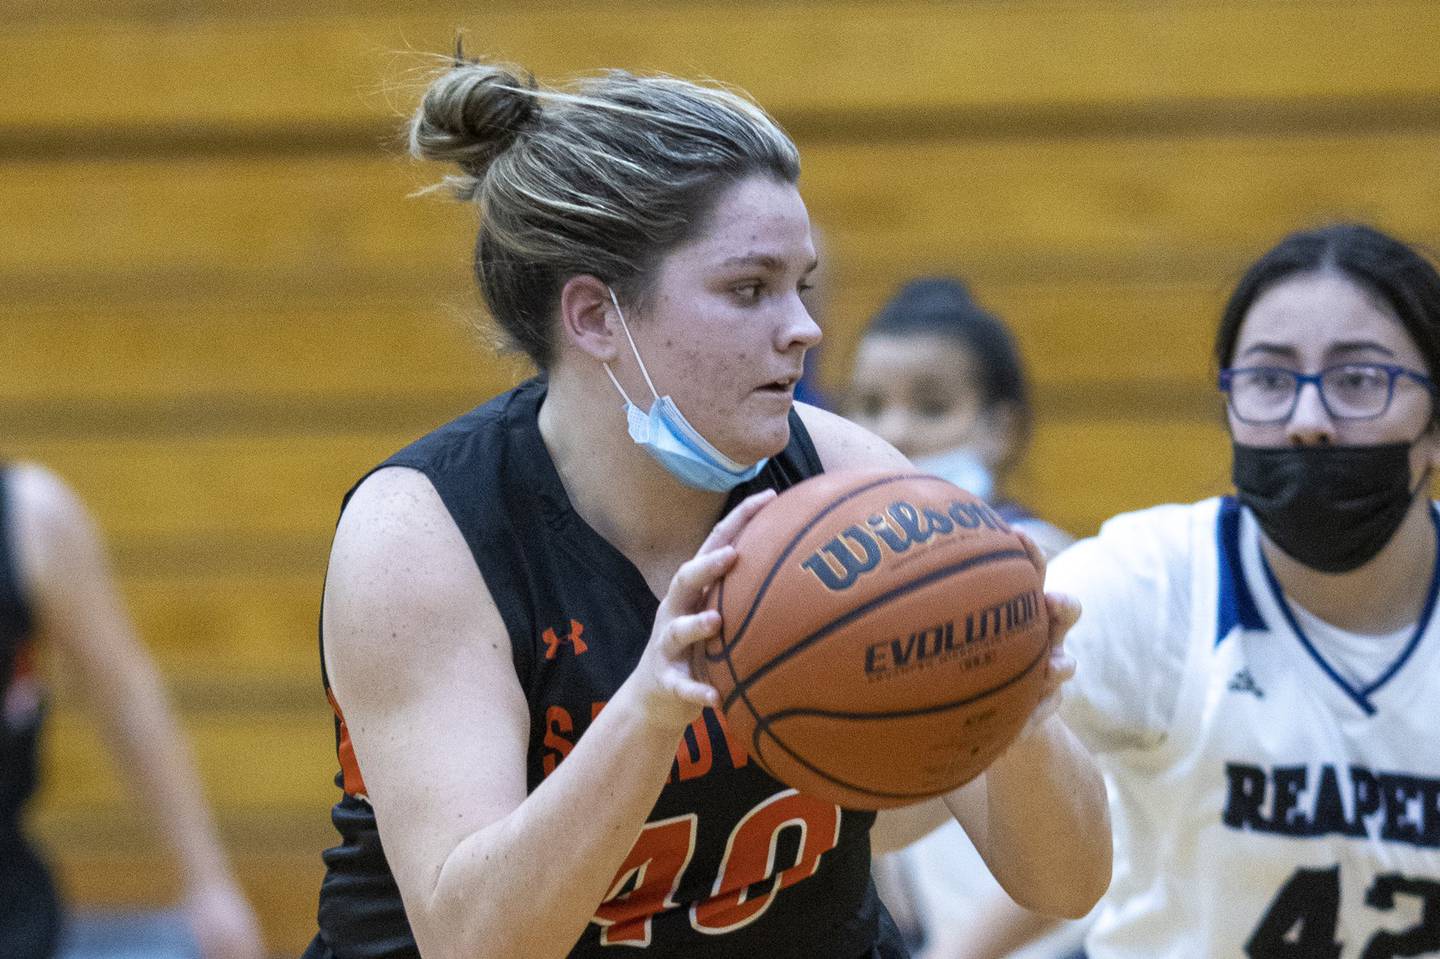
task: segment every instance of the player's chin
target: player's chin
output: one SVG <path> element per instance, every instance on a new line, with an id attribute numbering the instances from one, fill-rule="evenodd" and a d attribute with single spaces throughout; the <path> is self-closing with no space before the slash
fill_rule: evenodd
<path id="1" fill-rule="evenodd" d="M 789 415 L 793 407 L 794 401 L 790 391 L 768 390 L 758 390 L 753 393 L 745 429 L 747 445 L 755 447 L 754 459 L 778 454 L 790 442 L 790 426 Z"/>
<path id="2" fill-rule="evenodd" d="M 790 427 L 787 410 L 787 415 L 760 418 L 754 421 L 751 428 L 747 432 L 743 462 L 755 462 L 763 458 L 774 457 L 784 450 L 790 441 Z"/>

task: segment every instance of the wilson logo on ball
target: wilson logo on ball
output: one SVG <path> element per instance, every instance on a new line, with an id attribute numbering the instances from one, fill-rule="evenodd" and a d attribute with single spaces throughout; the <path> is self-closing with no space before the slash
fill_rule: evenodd
<path id="1" fill-rule="evenodd" d="M 898 501 L 889 505 L 883 514 L 869 517 L 865 529 L 857 524 L 849 526 L 822 546 L 799 565 L 809 571 L 829 590 L 842 591 L 851 588 L 860 576 L 876 568 L 885 552 L 881 544 L 894 554 L 904 553 L 914 545 L 925 543 L 937 535 L 952 535 L 957 529 L 972 530 L 982 526 L 993 530 L 1008 531 L 1008 527 L 995 511 L 983 503 L 954 501 L 943 512 L 929 507 L 918 508 L 907 501 Z"/>
<path id="2" fill-rule="evenodd" d="M 910 471 L 830 472 L 798 483 L 762 509 L 736 538 L 737 559 L 712 593 L 711 604 L 721 615 L 721 634 L 708 640 L 698 661 L 699 675 L 716 688 L 729 729 L 761 771 L 804 793 L 849 809 L 879 809 L 910 804 L 951 790 L 977 776 L 1020 732 L 1045 690 L 1049 634 L 1041 574 L 1021 538 L 975 496 L 939 478 Z"/>

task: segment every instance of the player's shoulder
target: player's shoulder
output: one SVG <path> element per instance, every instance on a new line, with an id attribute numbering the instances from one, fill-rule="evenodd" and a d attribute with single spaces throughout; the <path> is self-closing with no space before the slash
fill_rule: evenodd
<path id="1" fill-rule="evenodd" d="M 360 482 L 341 516 L 330 551 L 322 612 L 328 670 L 337 654 L 349 660 L 367 656 L 377 663 L 392 663 L 399 647 L 412 656 L 418 647 L 412 643 L 395 644 L 395 636 L 431 635 L 424 647 L 438 654 L 482 626 L 488 629 L 497 616 L 488 586 L 463 537 L 429 478 L 415 469 L 391 466 L 378 469 Z"/>
<path id="2" fill-rule="evenodd" d="M 1214 538 L 1215 517 L 1220 509 L 1220 497 L 1193 503 L 1167 503 L 1115 515 L 1100 525 L 1100 533 L 1093 538 L 1114 547 L 1132 547 L 1136 549 L 1188 552 L 1198 541 Z"/>
<path id="3" fill-rule="evenodd" d="M 423 562 L 449 527 L 453 526 L 445 506 L 431 479 L 422 471 L 408 466 L 382 465 L 362 479 L 348 498 L 339 522 L 332 552 L 332 563 L 337 556 L 386 565 L 386 556 L 415 551 L 417 561 Z"/>
<path id="4" fill-rule="evenodd" d="M 68 483 L 53 471 L 37 463 L 21 461 L 9 464 L 0 476 L 5 485 L 13 535 L 26 565 L 34 572 L 49 568 L 51 558 L 58 561 L 92 553 L 98 548 L 99 531 L 83 500 Z"/>
<path id="5" fill-rule="evenodd" d="M 437 427 L 393 453 L 358 480 L 343 499 L 340 528 L 360 527 L 382 537 L 401 536 L 456 524 L 456 512 L 494 514 L 502 507 L 497 501 L 510 461 L 517 419 L 534 419 L 544 392 L 544 382 L 534 378 Z M 538 445 L 538 426 L 529 423 Z"/>
<path id="6" fill-rule="evenodd" d="M 825 469 L 829 471 L 853 469 L 907 469 L 911 464 L 901 453 L 884 440 L 860 426 L 834 413 L 803 402 L 796 402 L 795 409 L 806 429 Z"/>
<path id="7" fill-rule="evenodd" d="M 373 472 L 358 484 L 343 510 L 331 547 L 326 582 L 327 607 L 335 597 L 345 597 L 370 616 L 375 606 L 402 607 L 410 615 L 484 592 L 484 582 L 461 532 L 428 475 L 405 466 L 384 466 Z"/>
<path id="8" fill-rule="evenodd" d="M 39 610 L 74 600 L 87 600 L 105 588 L 107 572 L 102 530 L 78 493 L 55 472 L 34 462 L 10 463 L 0 476 L 6 487 L 9 539 L 16 571 L 31 601 Z M 59 631 L 56 635 L 69 635 L 68 631 Z"/>
<path id="9" fill-rule="evenodd" d="M 1047 580 L 1063 591 L 1070 583 L 1085 582 L 1117 572 L 1129 574 L 1132 582 L 1137 578 L 1153 582 L 1163 579 L 1181 580 L 1187 577 L 1195 562 L 1205 562 L 1206 550 L 1213 550 L 1215 522 L 1221 501 L 1217 498 L 1187 504 L 1165 504 L 1120 514 L 1105 521 L 1096 535 L 1082 540 L 1064 550 L 1050 562 Z"/>
<path id="10" fill-rule="evenodd" d="M 546 391 L 544 380 L 532 378 L 443 423 L 391 454 L 377 469 L 397 465 L 415 468 L 435 478 L 458 472 L 472 478 L 476 470 L 504 461 L 503 450 L 519 422 L 533 425 Z"/>
<path id="11" fill-rule="evenodd" d="M 1198 535 L 1207 535 L 1213 530 L 1221 502 L 1220 498 L 1210 498 L 1199 502 L 1183 504 L 1176 503 L 1164 504 L 1119 514 L 1105 521 L 1101 527 L 1097 538 L 1105 542 L 1116 544 L 1147 544 L 1154 548 L 1188 548 Z"/>
<path id="12" fill-rule="evenodd" d="M 58 475 L 46 467 L 34 462 L 18 461 L 6 465 L 0 476 L 5 484 L 9 500 L 17 515 L 39 525 L 70 524 L 82 520 L 87 515 L 83 503 L 71 487 Z"/>

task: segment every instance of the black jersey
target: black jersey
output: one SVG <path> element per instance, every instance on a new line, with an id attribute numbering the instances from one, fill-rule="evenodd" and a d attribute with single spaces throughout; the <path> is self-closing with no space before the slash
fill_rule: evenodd
<path id="1" fill-rule="evenodd" d="M 21 827 L 22 811 L 36 787 L 38 742 L 41 713 L 38 683 L 34 674 L 31 611 L 22 587 L 14 535 L 15 521 L 8 484 L 11 475 L 0 464 L 0 904 L 0 955 L 10 959 L 38 959 L 52 955 L 57 944 L 60 914 L 53 884 L 41 861 L 25 839 Z"/>
<path id="2" fill-rule="evenodd" d="M 905 954 L 870 880 L 869 830 L 875 814 L 838 808 L 785 787 L 755 766 L 716 713 L 707 708 L 683 734 L 668 782 L 607 897 L 570 954 L 574 958 L 641 954 L 659 957 L 755 957 L 759 959 L 851 959 Z M 510 634 L 514 666 L 529 705 L 528 788 L 533 790 L 564 758 L 637 663 L 651 633 L 658 602 L 638 570 L 573 510 L 539 432 L 537 414 L 546 392 L 543 379 L 530 381 L 426 436 L 381 465 L 418 469 L 431 480 L 469 546 Z M 332 814 L 343 843 L 327 852 L 319 915 L 321 931 L 306 956 L 369 959 L 417 955 L 395 884 L 389 872 L 342 720 L 336 719 L 344 795 Z M 803 424 L 792 411 L 790 443 L 755 479 L 735 490 L 725 507 L 762 488 L 785 489 L 823 469 Z"/>

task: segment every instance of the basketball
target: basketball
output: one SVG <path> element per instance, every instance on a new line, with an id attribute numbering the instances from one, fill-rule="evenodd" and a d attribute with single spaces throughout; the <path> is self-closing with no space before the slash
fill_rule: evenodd
<path id="1" fill-rule="evenodd" d="M 722 634 L 705 644 L 700 664 L 705 677 L 718 689 L 727 723 L 755 761 L 774 777 L 798 790 L 849 808 L 877 809 L 913 803 L 956 788 L 975 777 L 1011 743 L 1038 702 L 1048 666 L 1048 622 L 1040 577 L 1018 537 L 984 501 L 937 477 L 911 472 L 836 472 L 808 479 L 780 495 L 749 522 L 736 542 L 738 559 L 710 597 L 723 618 Z"/>

